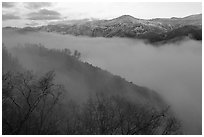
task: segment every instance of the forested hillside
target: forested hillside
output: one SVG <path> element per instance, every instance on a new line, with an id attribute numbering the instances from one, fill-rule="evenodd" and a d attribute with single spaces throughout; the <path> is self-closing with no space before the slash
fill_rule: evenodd
<path id="1" fill-rule="evenodd" d="M 30 26 L 22 28 L 16 28 L 8 27 L 3 29 L 12 29 L 17 31 L 21 33 L 32 32 L 43 31 L 50 32 L 54 32 L 65 35 L 69 34 L 77 36 L 81 35 L 85 36 L 96 37 L 124 37 L 138 39 L 143 39 L 150 43 L 167 42 L 170 40 L 179 40 L 185 37 L 196 40 L 202 40 L 202 14 L 197 14 L 189 16 L 182 18 L 167 18 L 145 19 L 141 19 L 135 18 L 129 15 L 123 15 L 119 17 L 108 20 L 95 20 L 91 21 L 87 20 L 69 21 L 70 20 L 61 21 L 42 26 L 32 27 Z"/>
<path id="2" fill-rule="evenodd" d="M 181 134 L 181 124 L 173 114 L 168 106 L 157 93 L 149 89 L 139 86 L 127 81 L 119 76 L 115 76 L 110 73 L 88 63 L 80 61 L 80 57 L 81 53 L 75 50 L 74 52 L 67 49 L 62 50 L 48 49 L 41 45 L 28 44 L 26 45 L 8 49 L 3 44 L 3 69 L 2 84 L 3 128 L 3 134 L 133 134 Z"/>

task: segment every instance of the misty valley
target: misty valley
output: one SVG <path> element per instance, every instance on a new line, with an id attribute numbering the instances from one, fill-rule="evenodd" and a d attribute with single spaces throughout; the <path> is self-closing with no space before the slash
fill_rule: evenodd
<path id="1" fill-rule="evenodd" d="M 3 72 L 3 89 L 13 91 L 7 95 L 3 96 L 3 101 L 11 105 L 4 115 L 9 116 L 12 110 L 18 117 L 10 116 L 14 122 L 11 129 L 5 126 L 7 133 L 26 134 L 180 134 L 184 132 L 201 132 L 201 126 L 200 115 L 191 115 L 196 112 L 201 114 L 201 55 L 201 42 L 187 39 L 179 43 L 171 43 L 158 47 L 148 44 L 140 40 L 127 39 L 123 38 L 94 38 L 69 36 L 63 36 L 58 34 L 46 33 L 35 33 L 20 34 L 15 32 L 5 31 L 3 34 Z M 48 88 L 45 92 L 52 92 L 41 97 L 37 106 L 29 108 L 29 104 L 34 104 L 34 100 L 37 100 L 44 91 L 41 89 L 37 92 L 36 88 Z M 26 116 L 27 112 L 33 108 L 32 112 L 22 125 L 21 129 L 18 129 L 20 120 Z M 25 93 L 21 94 L 18 90 L 22 90 L 23 87 Z M 55 89 L 60 85 L 60 90 Z M 14 102 L 19 103 L 19 108 Z M 139 112 L 137 117 L 134 112 Z M 6 102 L 10 98 L 10 103 Z M 54 94 L 53 97 L 48 94 Z M 34 126 L 25 126 L 30 124 Z M 42 124 L 39 130 L 39 124 Z"/>
<path id="2" fill-rule="evenodd" d="M 199 3 L 185 3 L 181 5 L 177 3 L 154 3 L 111 3 L 103 4 L 96 9 L 93 3 L 68 4 L 44 2 L 17 3 L 2 2 L 2 19 L 3 23 L 2 32 L 2 135 L 9 135 L 198 135 L 202 134 L 202 15 L 198 9 Z M 137 12 L 142 7 L 149 10 L 141 12 Z M 84 13 L 78 13 L 77 9 L 81 9 Z M 135 16 L 144 17 L 143 20 Z M 110 10 L 107 15 L 106 8 Z M 187 12 L 188 7 L 193 7 Z M 178 15 L 178 17 L 171 16 Z"/>

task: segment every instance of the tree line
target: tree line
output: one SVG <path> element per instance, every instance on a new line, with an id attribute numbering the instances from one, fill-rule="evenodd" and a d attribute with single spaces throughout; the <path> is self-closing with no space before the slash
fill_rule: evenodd
<path id="1" fill-rule="evenodd" d="M 81 104 L 80 104 L 73 100 L 68 98 L 64 98 L 64 94 L 69 91 L 62 85 L 55 82 L 55 71 L 49 71 L 43 75 L 36 75 L 34 72 L 23 69 L 16 59 L 12 56 L 3 45 L 3 66 L 4 70 L 2 76 L 2 134 L 8 135 L 9 134 L 17 135 L 21 134 L 36 135 L 68 134 L 75 135 L 115 135 L 160 134 L 182 134 L 180 122 L 171 114 L 169 108 L 167 108 L 160 110 L 148 104 L 138 104 L 129 100 L 121 95 L 109 95 L 102 92 L 97 92 L 89 97 L 87 101 Z M 62 52 L 68 53 L 68 49 Z M 67 104 L 64 100 L 69 100 Z M 73 61 L 79 61 L 78 59 Z"/>

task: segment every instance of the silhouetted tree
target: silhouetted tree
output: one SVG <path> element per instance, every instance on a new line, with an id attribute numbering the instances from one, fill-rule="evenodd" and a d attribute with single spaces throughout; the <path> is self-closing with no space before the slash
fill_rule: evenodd
<path id="1" fill-rule="evenodd" d="M 79 51 L 75 50 L 74 53 L 74 58 L 75 56 L 78 60 L 81 56 L 81 53 Z"/>
<path id="2" fill-rule="evenodd" d="M 21 71 L 23 69 L 17 59 L 12 56 L 8 51 L 3 42 L 2 45 L 2 69 L 3 73 L 9 71 Z"/>
<path id="3" fill-rule="evenodd" d="M 162 110 L 158 110 L 149 106 L 149 105 L 136 104 L 125 99 L 119 96 L 111 96 L 109 97 L 105 95 L 101 94 L 96 94 L 96 96 L 89 99 L 87 103 L 81 108 L 81 111 L 74 111 L 74 115 L 72 115 L 71 119 L 67 123 L 67 134 L 81 134 L 104 135 L 112 135 L 110 134 L 119 135 L 136 135 L 141 134 L 145 135 L 154 134 L 181 134 L 180 129 L 180 125 L 178 121 L 168 113 L 169 108 Z"/>
<path id="4" fill-rule="evenodd" d="M 65 54 L 70 55 L 71 55 L 71 50 L 66 48 L 64 50 Z"/>
<path id="5" fill-rule="evenodd" d="M 50 71 L 40 78 L 38 79 L 30 72 L 14 74 L 9 73 L 9 72 L 3 75 L 3 90 L 2 88 L 3 94 L 3 133 L 6 134 L 48 134 L 43 131 L 47 131 L 47 127 L 52 120 L 52 112 L 60 97 L 63 91 L 63 87 L 60 85 L 53 84 L 54 72 Z"/>

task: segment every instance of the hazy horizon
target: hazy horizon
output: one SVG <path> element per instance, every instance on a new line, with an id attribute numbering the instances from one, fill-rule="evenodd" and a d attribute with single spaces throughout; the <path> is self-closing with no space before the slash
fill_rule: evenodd
<path id="1" fill-rule="evenodd" d="M 98 3 L 91 2 L 77 3 L 78 2 L 71 3 L 67 2 L 67 3 L 58 2 L 60 3 L 44 2 L 23 2 L 25 3 L 19 2 L 14 3 L 10 2 L 2 2 L 2 26 L 4 27 L 8 26 L 17 27 L 44 25 L 54 21 L 72 20 L 87 19 L 112 19 L 124 15 L 130 15 L 136 18 L 145 19 L 162 18 L 181 17 L 185 17 L 191 15 L 198 14 L 202 14 L 202 4 L 199 2 L 151 2 L 120 2 L 112 2 L 106 3 L 102 2 Z"/>

